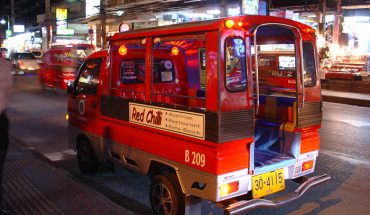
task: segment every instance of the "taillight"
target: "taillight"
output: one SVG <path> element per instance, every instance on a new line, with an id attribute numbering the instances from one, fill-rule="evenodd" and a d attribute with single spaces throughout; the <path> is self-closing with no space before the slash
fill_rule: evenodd
<path id="1" fill-rule="evenodd" d="M 235 181 L 235 182 L 228 183 L 226 184 L 222 184 L 219 188 L 220 197 L 222 197 L 234 192 L 238 191 L 239 189 L 239 181 Z"/>
<path id="2" fill-rule="evenodd" d="M 303 162 L 302 165 L 302 170 L 301 168 L 302 172 L 305 171 L 309 170 L 313 168 L 314 160 L 310 160 L 310 161 Z"/>

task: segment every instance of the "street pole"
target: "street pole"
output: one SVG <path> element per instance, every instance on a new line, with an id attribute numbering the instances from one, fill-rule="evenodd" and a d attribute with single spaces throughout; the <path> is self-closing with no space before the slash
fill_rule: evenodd
<path id="1" fill-rule="evenodd" d="M 44 49 L 44 51 L 48 50 L 50 46 L 49 47 L 50 35 L 49 29 L 51 16 L 50 13 L 50 0 L 45 0 L 45 11 L 46 27 L 46 42 L 43 49 Z"/>
<path id="2" fill-rule="evenodd" d="M 10 19 L 9 15 L 5 15 L 7 16 L 7 29 L 8 31 L 11 30 L 10 27 Z"/>
<path id="3" fill-rule="evenodd" d="M 340 33 L 341 19 L 342 14 L 341 7 L 341 0 L 338 0 L 337 5 L 335 19 L 334 23 L 333 30 L 332 44 L 339 44 L 339 37 Z"/>
<path id="4" fill-rule="evenodd" d="M 225 0 L 220 0 L 220 13 L 221 11 L 220 16 L 222 17 L 226 17 L 227 14 L 226 9 Z"/>
<path id="5" fill-rule="evenodd" d="M 15 18 L 14 20 L 15 13 L 14 4 L 14 0 L 11 0 L 11 20 L 8 19 L 8 22 L 12 22 L 10 24 L 11 30 L 10 28 L 11 32 L 13 32 L 14 22 Z"/>
<path id="6" fill-rule="evenodd" d="M 326 8 L 326 0 L 321 0 L 319 1 L 320 17 L 321 15 L 319 22 L 319 33 L 322 35 L 326 34 L 325 33 L 325 24 Z"/>
<path id="7" fill-rule="evenodd" d="M 101 26 L 102 30 L 101 31 L 101 46 L 104 50 L 106 47 L 106 22 L 105 5 L 105 0 L 100 0 L 100 12 Z"/>

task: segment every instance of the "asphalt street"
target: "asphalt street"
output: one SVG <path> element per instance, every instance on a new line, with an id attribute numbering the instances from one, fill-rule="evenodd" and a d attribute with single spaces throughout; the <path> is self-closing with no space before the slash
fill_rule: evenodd
<path id="1" fill-rule="evenodd" d="M 316 168 L 315 174 L 329 174 L 333 178 L 322 186 L 315 187 L 300 199 L 291 204 L 275 209 L 258 209 L 247 214 L 364 214 L 368 214 L 370 210 L 370 120 L 370 108 L 325 102 L 322 126 L 320 131 L 321 139 L 321 149 Z M 67 95 L 63 94 L 57 94 L 51 90 L 41 90 L 37 83 L 37 76 L 20 76 L 15 78 L 15 87 L 8 111 L 11 122 L 11 134 L 14 138 L 43 155 L 59 168 L 63 168 L 82 180 L 102 194 L 123 207 L 140 214 L 151 214 L 148 196 L 149 180 L 145 177 L 130 172 L 121 168 L 116 168 L 115 172 L 104 169 L 94 176 L 83 176 L 77 168 L 75 152 L 68 148 L 67 133 L 66 127 L 67 123 L 65 118 Z M 218 208 L 212 203 L 203 200 L 202 205 L 202 214 L 222 214 L 222 210 Z M 293 182 L 288 182 L 286 192 L 294 190 L 298 185 Z"/>

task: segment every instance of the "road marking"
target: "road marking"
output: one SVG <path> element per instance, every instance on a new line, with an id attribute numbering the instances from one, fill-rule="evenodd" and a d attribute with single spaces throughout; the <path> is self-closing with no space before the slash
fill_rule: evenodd
<path id="1" fill-rule="evenodd" d="M 67 156 L 75 155 L 76 153 L 76 152 L 70 149 L 66 150 L 65 150 L 61 152 L 55 152 L 43 153 L 43 155 L 49 159 L 51 161 L 60 161 L 66 159 Z"/>
<path id="2" fill-rule="evenodd" d="M 370 168 L 370 161 L 369 159 L 361 158 L 357 156 L 350 155 L 338 152 L 337 152 L 326 150 L 321 149 L 319 152 L 319 153 L 331 156 L 332 157 L 338 158 L 350 163 L 358 165 L 362 165 L 366 166 Z"/>
<path id="3" fill-rule="evenodd" d="M 370 126 L 370 122 L 361 121 L 357 120 L 339 120 L 337 121 L 343 122 L 347 124 L 353 125 L 353 126 L 357 127 L 361 127 Z"/>

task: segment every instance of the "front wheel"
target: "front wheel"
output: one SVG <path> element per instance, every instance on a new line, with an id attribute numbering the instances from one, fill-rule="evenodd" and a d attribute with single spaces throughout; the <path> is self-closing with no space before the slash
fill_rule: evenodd
<path id="1" fill-rule="evenodd" d="M 150 187 L 150 200 L 152 209 L 155 215 L 180 215 L 184 214 L 185 210 L 185 202 L 184 195 L 181 191 L 178 181 L 175 175 L 168 173 L 163 174 L 155 176 L 152 180 Z"/>
<path id="2" fill-rule="evenodd" d="M 77 150 L 77 160 L 79 168 L 82 173 L 86 175 L 95 173 L 97 166 L 97 161 L 94 153 L 88 140 L 82 140 Z"/>

